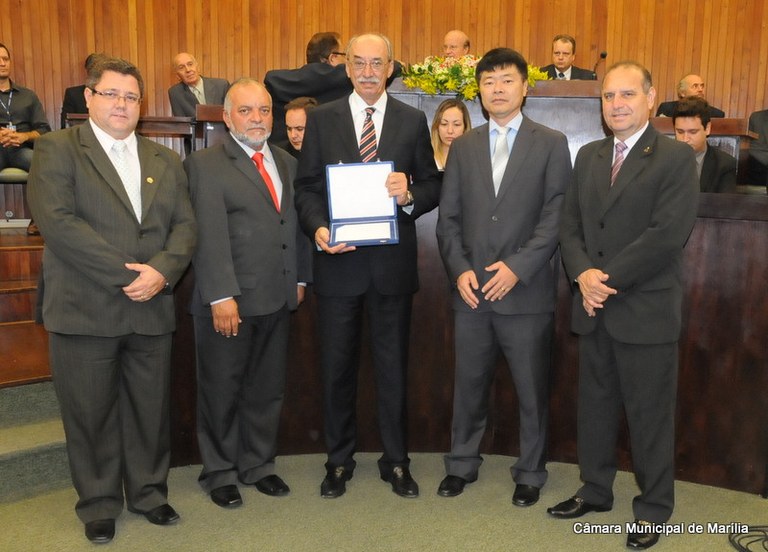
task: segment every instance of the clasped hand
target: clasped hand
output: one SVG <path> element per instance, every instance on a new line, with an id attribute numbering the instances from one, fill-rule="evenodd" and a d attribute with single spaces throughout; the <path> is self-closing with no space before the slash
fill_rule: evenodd
<path id="1" fill-rule="evenodd" d="M 480 290 L 484 295 L 485 300 L 493 302 L 503 299 L 511 290 L 518 283 L 519 279 L 504 262 L 498 261 L 484 268 L 486 272 L 496 272 L 491 278 Z M 468 270 L 461 274 L 457 279 L 457 288 L 463 301 L 472 309 L 476 309 L 479 304 L 479 300 L 475 292 L 479 287 L 477 277 L 473 270 Z"/>

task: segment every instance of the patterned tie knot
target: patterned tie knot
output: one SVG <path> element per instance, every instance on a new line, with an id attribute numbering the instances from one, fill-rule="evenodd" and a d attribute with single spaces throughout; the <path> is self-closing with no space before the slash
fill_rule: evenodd
<path id="1" fill-rule="evenodd" d="M 623 152 L 627 149 L 627 145 L 623 142 L 621 141 L 617 141 L 615 145 L 617 155 L 618 154 L 623 154 Z"/>
<path id="2" fill-rule="evenodd" d="M 365 110 L 366 114 L 366 118 L 371 118 L 373 113 L 375 112 L 375 108 L 373 107 L 367 107 Z"/>
<path id="3" fill-rule="evenodd" d="M 116 140 L 113 144 L 112 148 L 116 153 L 121 154 L 125 153 L 127 146 L 125 142 L 121 140 Z"/>

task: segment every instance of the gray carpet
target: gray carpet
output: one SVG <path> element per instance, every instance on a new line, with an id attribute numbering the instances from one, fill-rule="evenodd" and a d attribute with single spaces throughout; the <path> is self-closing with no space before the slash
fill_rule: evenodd
<path id="1" fill-rule="evenodd" d="M 625 550 L 624 523 L 632 520 L 631 500 L 637 491 L 632 474 L 620 473 L 617 478 L 615 508 L 612 512 L 588 515 L 575 522 L 621 525 L 622 534 L 576 534 L 574 521 L 550 519 L 545 508 L 571 496 L 578 486 L 578 467 L 559 463 L 549 464 L 550 478 L 539 503 L 525 510 L 511 505 L 512 484 L 508 469 L 513 459 L 501 456 L 487 456 L 478 481 L 468 486 L 460 497 L 440 498 L 434 493 L 444 474 L 440 454 L 412 454 L 412 472 L 422 488 L 418 499 L 402 499 L 391 492 L 390 487 L 378 478 L 375 454 L 359 454 L 354 478 L 348 483 L 347 494 L 333 501 L 319 497 L 319 485 L 324 473 L 322 455 L 303 455 L 278 458 L 278 472 L 292 488 L 291 496 L 271 499 L 250 488 L 241 488 L 245 505 L 232 511 L 215 507 L 197 485 L 198 465 L 173 469 L 169 480 L 171 504 L 180 512 L 181 522 L 168 528 L 151 525 L 142 517 L 125 511 L 118 520 L 116 537 L 109 545 L 93 545 L 84 538 L 82 525 L 73 512 L 76 495 L 72 489 L 53 491 L 36 498 L 0 505 L 0 551 L 156 551 L 371 551 L 526 551 L 555 550 L 580 551 Z M 705 551 L 732 550 L 727 535 L 707 533 L 707 523 L 768 525 L 768 501 L 757 496 L 678 481 L 677 504 L 671 524 L 702 524 L 704 533 L 664 536 L 653 551 Z"/>

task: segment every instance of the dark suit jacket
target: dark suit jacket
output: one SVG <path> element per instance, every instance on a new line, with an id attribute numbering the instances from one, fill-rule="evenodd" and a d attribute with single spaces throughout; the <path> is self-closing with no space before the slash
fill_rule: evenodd
<path id="1" fill-rule="evenodd" d="M 704 157 L 700 179 L 700 192 L 728 193 L 733 193 L 736 189 L 736 184 L 737 162 L 734 157 L 715 147 L 708 146 Z"/>
<path id="2" fill-rule="evenodd" d="M 698 204 L 698 182 L 693 151 L 688 145 L 665 137 L 649 126 L 627 156 L 614 185 L 610 186 L 613 145 L 613 136 L 593 142 L 581 148 L 574 164 L 574 177 L 566 195 L 560 230 L 561 250 L 567 273 L 572 281 L 588 268 L 597 268 L 609 275 L 607 285 L 618 290 L 618 294 L 607 299 L 595 318 L 588 317 L 582 306 L 582 297 L 577 287 L 572 308 L 572 330 L 578 334 L 589 334 L 595 329 L 598 318 L 602 317 L 607 332 L 618 341 L 636 344 L 672 343 L 680 337 L 682 296 L 681 275 L 682 250 L 695 221 Z"/>
<path id="3" fill-rule="evenodd" d="M 574 66 L 571 67 L 571 80 L 597 80 L 596 74 L 592 71 Z M 553 63 L 541 68 L 541 71 L 547 72 L 551 79 L 557 79 L 557 71 Z"/>
<path id="4" fill-rule="evenodd" d="M 764 185 L 768 186 L 768 110 L 763 110 L 752 113 L 749 118 L 749 130 L 758 134 L 758 138 L 750 142 L 749 181 L 751 185 Z"/>
<path id="5" fill-rule="evenodd" d="M 198 220 L 198 248 L 194 258 L 195 286 L 192 301 L 192 314 L 211 317 L 210 301 L 235 296 L 241 316 L 271 315 L 287 305 L 292 310 L 297 308 L 297 281 L 309 281 L 309 241 L 299 233 L 292 185 L 296 171 L 296 162 L 289 154 L 275 147 L 271 148 L 283 186 L 280 214 L 276 210 L 265 184 L 254 163 L 232 137 L 228 135 L 224 143 L 195 152 L 185 159 L 184 165 L 189 177 L 191 197 Z"/>
<path id="6" fill-rule="evenodd" d="M 657 110 L 656 116 L 662 116 L 673 117 L 675 109 L 679 101 L 668 101 L 660 104 Z M 722 110 L 710 105 L 710 118 L 724 118 L 725 114 Z"/>
<path id="7" fill-rule="evenodd" d="M 450 280 L 454 284 L 458 276 L 468 270 L 474 270 L 481 288 L 493 274 L 483 269 L 490 264 L 502 260 L 521 280 L 502 301 L 490 302 L 481 299 L 479 310 L 492 310 L 504 314 L 528 314 L 554 311 L 555 301 L 554 271 L 550 260 L 557 246 L 559 220 L 564 193 L 571 176 L 570 154 L 565 136 L 524 117 L 508 161 L 497 197 L 494 192 L 488 124 L 473 129 L 452 143 L 442 185 L 437 234 L 441 254 Z M 471 311 L 454 289 L 454 309 Z"/>
<path id="8" fill-rule="evenodd" d="M 61 113 L 60 124 L 60 128 L 66 128 L 66 120 L 67 114 L 87 114 L 88 111 L 84 95 L 84 92 L 86 87 L 84 84 L 78 86 L 70 87 L 65 90 Z"/>
<path id="9" fill-rule="evenodd" d="M 90 124 L 86 122 L 69 129 L 47 134 L 36 140 L 34 157 L 28 181 L 28 197 L 34 218 L 45 238 L 43 318 L 47 330 L 58 333 L 110 337 L 131 334 L 158 335 L 172 332 L 175 327 L 175 314 L 172 294 L 161 294 L 146 302 L 133 302 L 121 290 L 135 279 L 138 273 L 125 268 L 124 263 L 146 263 L 163 274 L 172 286 L 178 281 L 190 261 L 195 244 L 196 227 L 187 189 L 187 181 L 178 155 L 165 147 L 138 136 L 138 151 L 141 165 L 143 221 L 138 222 L 119 176 L 97 139 Z"/>
<path id="10" fill-rule="evenodd" d="M 411 190 L 414 197 L 413 211 L 409 214 L 402 208 L 398 208 L 399 245 L 360 247 L 355 251 L 333 256 L 318 251 L 314 258 L 314 287 L 319 294 L 340 296 L 353 296 L 363 294 L 372 284 L 380 294 L 413 294 L 418 288 L 415 219 L 437 207 L 440 190 L 440 175 L 435 164 L 425 113 L 388 96 L 378 147 L 378 157 L 383 161 L 393 161 L 395 172 L 404 172 L 411 182 Z M 313 241 L 316 229 L 329 226 L 329 214 L 327 197 L 326 165 L 340 163 L 361 163 L 348 97 L 321 106 L 309 112 L 296 182 L 296 204 L 302 229 Z"/>
<path id="11" fill-rule="evenodd" d="M 196 106 L 198 103 L 197 99 L 186 84 L 180 82 L 169 88 L 168 93 L 173 116 L 195 117 Z M 204 90 L 206 103 L 212 105 L 223 105 L 225 96 L 230 86 L 229 82 L 224 79 L 203 77 Z"/>
<path id="12" fill-rule="evenodd" d="M 272 70 L 265 73 L 264 84 L 272 97 L 273 105 L 273 128 L 269 143 L 280 144 L 287 140 L 287 133 L 285 123 L 285 105 L 292 100 L 299 97 L 312 97 L 322 104 L 348 96 L 353 90 L 352 84 L 346 73 L 346 68 L 345 64 L 334 66 L 324 63 L 317 62 L 304 64 L 301 68 L 291 69 Z M 397 77 L 401 75 L 402 67 L 399 62 L 395 62 L 395 69 L 387 84 L 388 85 Z"/>

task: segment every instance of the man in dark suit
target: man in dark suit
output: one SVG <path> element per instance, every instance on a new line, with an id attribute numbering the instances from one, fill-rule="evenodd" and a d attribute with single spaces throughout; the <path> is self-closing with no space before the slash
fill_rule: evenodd
<path id="1" fill-rule="evenodd" d="M 66 128 L 66 120 L 68 114 L 87 114 L 88 110 L 85 99 L 85 84 L 70 87 L 65 90 L 60 119 L 60 128 Z M 87 74 L 96 62 L 107 57 L 104 53 L 92 53 L 87 56 L 84 65 Z"/>
<path id="2" fill-rule="evenodd" d="M 699 97 L 703 99 L 705 95 L 705 84 L 701 76 L 694 74 L 684 76 L 678 84 L 676 91 L 679 99 L 695 96 Z M 655 116 L 661 116 L 672 117 L 676 108 L 678 101 L 669 101 L 660 103 Z M 725 118 L 725 112 L 713 106 L 709 105 L 709 114 L 710 118 Z"/>
<path id="3" fill-rule="evenodd" d="M 223 105 L 225 95 L 229 87 L 229 82 L 224 79 L 218 78 L 203 77 L 200 73 L 198 63 L 190 53 L 182 52 L 175 56 L 173 62 L 173 68 L 177 75 L 180 82 L 169 88 L 168 93 L 173 116 L 186 117 L 196 117 L 196 104 Z"/>
<path id="4" fill-rule="evenodd" d="M 318 103 L 314 98 L 306 97 L 299 97 L 287 103 L 285 107 L 285 123 L 287 134 L 287 141 L 280 146 L 298 160 L 303 143 L 307 117 L 308 112 L 317 107 Z"/>
<path id="5" fill-rule="evenodd" d="M 288 495 L 289 488 L 275 472 L 277 434 L 284 393 L 290 314 L 304 298 L 304 287 L 297 284 L 308 281 L 309 260 L 309 241 L 299 233 L 292 188 L 297 161 L 280 148 L 270 148 L 266 143 L 272 124 L 271 100 L 263 84 L 251 79 L 239 79 L 229 90 L 224 101 L 224 120 L 231 132 L 224 143 L 191 154 L 184 163 L 190 182 L 190 191 L 198 222 L 198 249 L 194 257 L 195 283 L 191 308 L 194 318 L 197 359 L 198 402 L 197 432 L 203 466 L 199 481 L 214 503 L 224 508 L 242 504 L 237 482 L 249 485 L 270 496 Z"/>
<path id="6" fill-rule="evenodd" d="M 378 418 L 384 451 L 378 463 L 382 479 L 391 483 L 394 492 L 403 497 L 417 497 L 419 488 L 410 473 L 407 451 L 406 381 L 412 296 L 418 289 L 415 219 L 436 207 L 439 198 L 440 176 L 435 165 L 426 118 L 423 113 L 386 95 L 385 84 L 394 69 L 391 43 L 381 35 L 366 34 L 353 38 L 348 46 L 346 71 L 354 86 L 354 92 L 347 97 L 318 107 L 309 113 L 296 182 L 296 204 L 302 228 L 316 243 L 318 250 L 314 257 L 314 285 L 318 300 L 320 354 L 324 383 L 324 430 L 328 453 L 327 474 L 321 485 L 321 495 L 331 499 L 342 495 L 355 467 L 356 426 L 355 421 L 357 377 L 363 310 L 366 305 L 370 321 L 371 343 L 379 409 Z M 397 201 L 398 244 L 356 248 L 343 243 L 330 246 L 326 170 L 328 164 L 361 162 L 360 137 L 367 119 L 367 129 L 375 128 L 373 158 L 392 162 L 395 168 L 386 181 L 387 193 Z"/>
<path id="7" fill-rule="evenodd" d="M 768 187 L 768 110 L 761 110 L 751 114 L 749 118 L 749 130 L 757 134 L 758 138 L 750 142 L 750 147 L 749 182 L 753 185 L 765 186 Z"/>
<path id="8" fill-rule="evenodd" d="M 678 103 L 673 115 L 673 123 L 676 140 L 684 142 L 693 148 L 696 160 L 701 192 L 724 193 L 733 193 L 736 189 L 736 182 L 737 162 L 735 158 L 716 147 L 710 147 L 707 143 L 707 138 L 710 134 L 711 124 L 707 101 L 697 96 L 683 98 Z"/>
<path id="9" fill-rule="evenodd" d="M 516 51 L 499 47 L 486 53 L 475 67 L 481 99 L 490 116 L 489 123 L 468 132 L 452 144 L 443 180 L 437 234 L 441 254 L 454 290 L 456 364 L 451 449 L 445 460 L 447 476 L 442 480 L 437 494 L 448 497 L 460 494 L 467 482 L 476 481 L 482 460 L 479 450 L 487 419 L 489 394 L 499 349 L 505 354 L 516 388 L 520 413 L 520 455 L 511 472 L 516 483 L 513 504 L 526 507 L 536 503 L 547 477 L 545 455 L 547 437 L 550 358 L 555 300 L 554 257 L 563 195 L 571 174 L 570 157 L 566 136 L 523 117 L 521 107 L 527 91 L 527 61 Z"/>
<path id="10" fill-rule="evenodd" d="M 576 41 L 572 36 L 565 34 L 561 34 L 554 37 L 552 49 L 552 57 L 553 63 L 541 68 L 542 71 L 547 73 L 550 78 L 557 80 L 596 80 L 596 76 L 594 72 L 586 69 L 579 68 L 573 65 L 575 59 L 576 47 Z"/>
<path id="11" fill-rule="evenodd" d="M 45 240 L 43 260 L 45 287 L 42 316 L 49 335 L 51 369 L 62 415 L 73 482 L 79 497 L 75 512 L 85 524 L 85 535 L 93 542 L 107 542 L 114 537 L 115 520 L 122 511 L 124 498 L 130 511 L 143 514 L 150 522 L 166 526 L 180 517 L 167 502 L 167 479 L 170 458 L 169 397 L 171 338 L 176 325 L 172 288 L 188 265 L 194 248 L 196 227 L 180 157 L 167 148 L 134 134 L 145 86 L 137 68 L 124 60 L 108 58 L 94 65 L 88 76 L 85 95 L 91 119 L 82 125 L 43 136 L 37 142 L 28 184 L 29 203 Z"/>
<path id="12" fill-rule="evenodd" d="M 562 255 L 568 276 L 578 284 L 573 302 L 571 329 L 579 335 L 580 368 L 578 397 L 577 450 L 583 485 L 573 497 L 548 509 L 552 517 L 571 519 L 590 512 L 611 510 L 614 498 L 612 488 L 617 468 L 616 444 L 622 408 L 628 422 L 634 469 L 641 493 L 632 501 L 635 521 L 627 536 L 627 547 L 643 550 L 655 544 L 674 507 L 674 423 L 682 294 L 681 274 L 682 250 L 696 220 L 698 186 L 693 149 L 659 134 L 648 122 L 656 95 L 648 70 L 635 62 L 620 62 L 607 71 L 602 87 L 603 118 L 615 135 L 583 146 L 576 157 L 573 180 L 567 190 L 560 231 Z"/>

